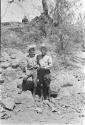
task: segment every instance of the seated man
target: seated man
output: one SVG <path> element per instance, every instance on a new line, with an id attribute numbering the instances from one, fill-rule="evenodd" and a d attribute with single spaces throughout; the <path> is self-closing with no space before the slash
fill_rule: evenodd
<path id="1" fill-rule="evenodd" d="M 36 60 L 37 55 L 35 53 L 35 45 L 33 45 L 28 48 L 28 53 L 29 53 L 26 57 L 27 65 L 25 69 L 26 75 L 23 80 L 22 89 L 24 85 L 24 82 L 25 84 L 27 80 L 29 77 L 33 77 L 32 78 L 34 85 L 33 91 L 33 95 L 35 98 L 35 94 L 37 83 L 37 70 L 36 70 L 38 67 L 37 62 L 37 58 Z"/>
<path id="2" fill-rule="evenodd" d="M 40 51 L 41 51 L 41 55 L 38 55 L 37 58 L 37 63 L 39 66 L 38 72 L 38 76 L 39 82 L 41 86 L 41 91 L 42 89 L 41 94 L 42 99 L 43 97 L 43 95 L 45 99 L 47 94 L 48 94 L 48 99 L 50 96 L 50 82 L 51 80 L 50 69 L 52 66 L 52 60 L 51 56 L 48 56 L 47 53 L 47 48 L 45 46 L 41 46 Z"/>

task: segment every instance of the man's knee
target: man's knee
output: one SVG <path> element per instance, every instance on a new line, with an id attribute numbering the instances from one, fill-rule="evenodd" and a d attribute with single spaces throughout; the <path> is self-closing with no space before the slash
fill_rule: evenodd
<path id="1" fill-rule="evenodd" d="M 50 75 L 46 75 L 44 78 L 45 83 L 48 87 L 50 85 L 51 79 Z"/>

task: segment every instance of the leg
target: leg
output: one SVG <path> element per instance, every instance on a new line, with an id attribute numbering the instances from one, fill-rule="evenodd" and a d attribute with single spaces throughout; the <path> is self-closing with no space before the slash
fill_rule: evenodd
<path id="1" fill-rule="evenodd" d="M 33 93 L 33 97 L 35 98 L 36 91 L 37 83 L 37 71 L 34 71 L 32 74 L 33 84 L 34 82 Z"/>
<path id="2" fill-rule="evenodd" d="M 30 76 L 31 78 L 31 74 L 29 70 L 25 75 L 23 79 L 22 86 L 22 91 L 25 91 L 26 87 L 27 80 Z"/>
<path id="3" fill-rule="evenodd" d="M 42 79 L 41 88 L 41 100 L 45 99 L 44 98 L 44 90 L 43 81 Z"/>
<path id="4" fill-rule="evenodd" d="M 40 94 L 42 101 L 43 99 L 43 76 L 44 72 L 43 69 L 39 69 L 38 72 L 38 76 L 40 87 Z"/>
<path id="5" fill-rule="evenodd" d="M 50 87 L 51 77 L 50 72 L 49 74 L 45 74 L 44 79 L 44 83 L 46 87 L 45 88 L 46 90 L 44 91 L 48 92 L 46 94 L 49 100 L 50 96 Z"/>

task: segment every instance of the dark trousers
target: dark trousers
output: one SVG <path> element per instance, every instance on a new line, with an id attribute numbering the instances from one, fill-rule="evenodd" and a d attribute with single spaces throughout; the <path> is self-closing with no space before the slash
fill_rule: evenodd
<path id="1" fill-rule="evenodd" d="M 43 96 L 45 98 L 50 96 L 50 85 L 51 79 L 50 70 L 48 69 L 39 69 L 37 73 L 38 78 L 39 80 L 39 84 L 41 88 L 41 96 Z"/>

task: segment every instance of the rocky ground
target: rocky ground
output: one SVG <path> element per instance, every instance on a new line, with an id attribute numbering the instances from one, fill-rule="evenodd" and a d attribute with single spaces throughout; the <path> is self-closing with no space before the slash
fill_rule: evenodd
<path id="1" fill-rule="evenodd" d="M 85 115 L 85 88 L 84 90 L 85 82 L 85 52 L 82 52 L 81 48 L 79 43 L 72 42 L 73 41 L 72 36 L 67 36 L 69 35 L 64 34 L 65 43 L 66 45 L 66 41 L 72 41 L 70 42 L 71 44 L 67 46 L 67 49 L 60 51 L 59 39 L 59 34 L 64 32 L 59 28 L 58 27 L 56 31 L 54 26 L 53 29 L 49 29 L 50 21 L 45 24 L 46 25 L 44 29 L 42 27 L 42 18 L 35 18 L 30 24 L 22 25 L 24 24 L 14 23 L 6 24 L 6 23 L 2 25 L 2 38 L 1 36 L 2 41 L 1 48 L 2 46 L 1 54 L 1 58 L 0 63 L 1 61 L 0 72 L 0 114 L 1 122 L 7 124 L 5 123 L 17 124 L 24 123 L 22 124 L 29 123 L 37 123 L 41 124 L 50 123 L 65 124 L 82 124 L 82 119 L 84 119 Z M 52 79 L 50 87 L 51 87 L 51 97 L 50 101 L 47 100 L 41 101 L 38 95 L 36 95 L 36 98 L 34 102 L 34 100 L 31 92 L 32 88 L 32 84 L 26 88 L 27 90 L 20 93 L 21 89 L 22 80 L 24 75 L 23 68 L 25 66 L 25 62 L 24 58 L 26 53 L 26 47 L 31 43 L 35 43 L 38 49 L 41 43 L 45 43 L 48 46 L 49 54 L 51 54 L 53 59 L 53 68 L 51 69 Z M 47 35 L 44 33 L 48 33 Z M 45 21 L 47 21 L 46 18 Z"/>

